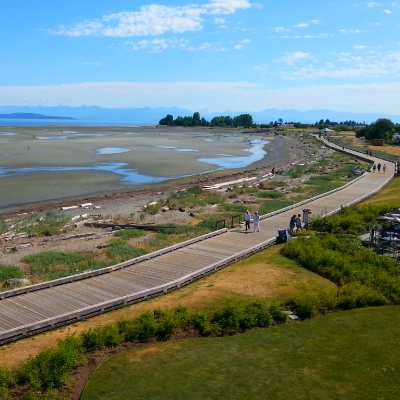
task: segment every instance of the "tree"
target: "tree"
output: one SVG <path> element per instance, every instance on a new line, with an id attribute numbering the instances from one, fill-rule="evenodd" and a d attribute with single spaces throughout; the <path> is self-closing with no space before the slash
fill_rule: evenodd
<path id="1" fill-rule="evenodd" d="M 201 123 L 200 116 L 199 112 L 195 112 L 193 115 L 193 126 L 199 126 Z"/>
<path id="2" fill-rule="evenodd" d="M 169 114 L 164 118 L 163 118 L 159 121 L 159 125 L 166 125 L 171 126 L 173 123 L 173 116 Z"/>
<path id="3" fill-rule="evenodd" d="M 359 129 L 356 133 L 356 137 L 364 137 L 368 140 L 383 139 L 387 142 L 391 142 L 395 127 L 394 123 L 390 120 L 385 118 L 381 118 L 376 121 L 370 125 L 366 127 Z"/>

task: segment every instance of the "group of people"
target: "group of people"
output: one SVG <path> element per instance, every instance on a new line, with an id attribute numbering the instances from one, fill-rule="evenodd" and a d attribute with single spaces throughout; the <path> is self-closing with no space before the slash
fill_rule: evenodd
<path id="1" fill-rule="evenodd" d="M 251 219 L 253 219 L 254 231 L 255 232 L 260 232 L 259 223 L 260 225 L 260 217 L 258 213 L 256 211 L 252 217 L 250 213 L 247 209 L 245 216 L 245 231 L 250 230 L 250 225 Z M 301 214 L 295 214 L 291 217 L 289 227 L 289 234 L 292 235 L 294 231 L 295 227 L 296 228 L 296 232 L 302 231 L 303 230 L 302 225 Z"/>
<path id="2" fill-rule="evenodd" d="M 378 164 L 374 164 L 372 170 L 373 168 L 373 172 L 377 171 L 375 170 L 378 169 L 379 174 L 381 169 L 382 168 L 384 173 L 385 173 L 387 168 L 385 164 L 384 163 L 382 167 L 380 162 L 379 164 L 378 162 Z"/>
<path id="3" fill-rule="evenodd" d="M 296 232 L 300 231 L 304 228 L 302 228 L 301 214 L 293 214 L 293 215 L 290 219 L 289 230 L 289 234 L 292 235 L 294 231 L 294 230 L 296 226 Z"/>
<path id="4" fill-rule="evenodd" d="M 366 154 L 370 156 L 372 156 L 372 151 L 370 150 L 366 150 Z"/>
<path id="5" fill-rule="evenodd" d="M 254 232 L 260 232 L 259 226 L 260 218 L 260 217 L 258 213 L 256 211 L 252 217 L 248 210 L 247 209 L 245 216 L 245 231 L 250 230 L 250 223 L 252 218 L 253 218 Z"/>

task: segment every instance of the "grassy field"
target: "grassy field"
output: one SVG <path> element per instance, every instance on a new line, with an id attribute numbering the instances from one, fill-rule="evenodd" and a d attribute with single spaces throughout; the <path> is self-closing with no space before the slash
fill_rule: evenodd
<path id="1" fill-rule="evenodd" d="M 400 307 L 387 307 L 364 309 L 338 313 L 297 324 L 289 324 L 256 331 L 245 335 L 222 338 L 188 340 L 159 344 L 129 351 L 113 357 L 96 370 L 85 389 L 81 400 L 164 399 L 267 399 L 298 400 L 302 399 L 337 400 L 398 399 L 400 395 L 400 349 L 398 345 Z"/>

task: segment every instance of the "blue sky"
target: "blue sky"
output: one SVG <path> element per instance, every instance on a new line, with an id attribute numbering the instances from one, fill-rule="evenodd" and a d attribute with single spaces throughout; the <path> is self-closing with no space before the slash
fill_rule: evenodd
<path id="1" fill-rule="evenodd" d="M 111 1 L 43 0 L 13 0 L 2 4 L 0 19 L 0 105 L 96 105 L 104 107 L 183 107 L 195 110 L 208 109 L 216 111 L 257 111 L 268 108 L 323 109 L 342 111 L 400 114 L 400 2 L 297 1 L 207 0 L 195 3 L 182 0 L 161 0 L 157 2 L 116 0 Z"/>

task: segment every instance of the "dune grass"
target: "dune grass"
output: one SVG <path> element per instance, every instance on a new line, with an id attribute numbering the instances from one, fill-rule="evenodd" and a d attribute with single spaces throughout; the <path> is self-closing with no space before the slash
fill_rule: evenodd
<path id="1" fill-rule="evenodd" d="M 312 398 L 322 400 L 354 400 L 397 399 L 400 392 L 400 350 L 398 343 L 400 328 L 397 322 L 400 315 L 400 307 L 391 307 L 362 309 L 338 313 L 296 324 L 287 324 L 238 336 L 219 338 L 196 339 L 152 345 L 122 353 L 112 358 L 99 367 L 89 381 L 82 396 L 82 400 L 159 399 L 165 398 L 178 399 L 246 399 L 307 400 Z"/>

